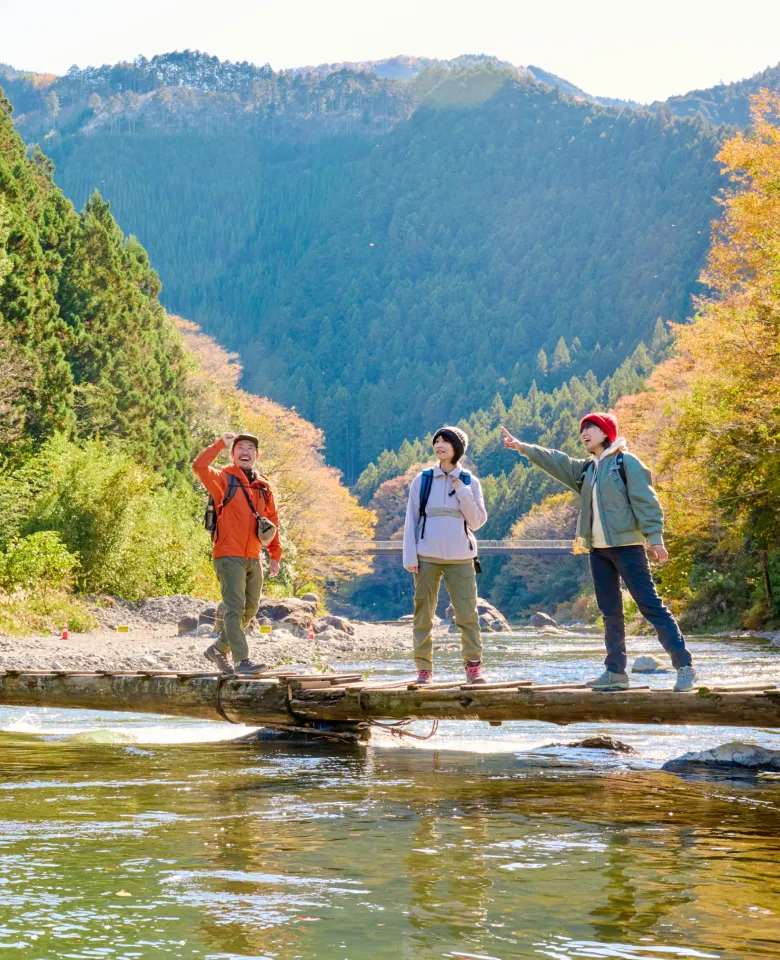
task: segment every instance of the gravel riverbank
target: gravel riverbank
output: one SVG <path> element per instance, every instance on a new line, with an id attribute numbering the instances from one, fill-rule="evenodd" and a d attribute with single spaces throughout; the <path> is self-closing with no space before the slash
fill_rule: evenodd
<path id="1" fill-rule="evenodd" d="M 214 670 L 201 654 L 214 639 L 207 636 L 177 635 L 177 624 L 131 624 L 127 633 L 103 628 L 88 633 L 73 634 L 65 641 L 58 635 L 34 635 L 20 638 L 0 635 L 0 668 L 31 669 L 146 669 L 157 667 L 185 670 Z M 337 662 L 344 659 L 381 659 L 396 651 L 412 650 L 411 628 L 407 625 L 366 624 L 354 623 L 354 635 L 344 635 L 340 638 L 318 637 L 313 641 L 296 637 L 284 630 L 276 630 L 270 635 L 249 638 L 252 659 L 274 666 L 281 663 L 307 665 Z M 447 634 L 441 630 L 443 641 Z"/>

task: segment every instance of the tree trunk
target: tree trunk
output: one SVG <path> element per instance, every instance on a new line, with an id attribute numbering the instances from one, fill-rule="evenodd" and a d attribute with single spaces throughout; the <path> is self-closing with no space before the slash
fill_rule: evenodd
<path id="1" fill-rule="evenodd" d="M 768 605 L 770 612 L 774 612 L 776 608 L 772 584 L 770 576 L 768 557 L 768 552 L 766 548 L 759 551 L 759 558 L 761 569 L 763 583 Z"/>

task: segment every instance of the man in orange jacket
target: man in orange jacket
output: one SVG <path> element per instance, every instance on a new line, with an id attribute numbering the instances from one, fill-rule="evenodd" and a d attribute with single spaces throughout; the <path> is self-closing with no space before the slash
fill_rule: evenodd
<path id="1" fill-rule="evenodd" d="M 278 530 L 279 520 L 269 480 L 254 470 L 258 455 L 258 438 L 249 434 L 225 433 L 221 438 L 201 452 L 193 463 L 193 470 L 206 487 L 214 501 L 217 523 L 212 554 L 215 570 L 220 584 L 224 606 L 224 627 L 216 642 L 204 652 L 204 656 L 224 673 L 249 674 L 262 670 L 266 666 L 250 661 L 245 629 L 257 611 L 263 587 L 263 574 L 261 560 L 262 545 L 258 536 L 258 516 L 267 518 L 276 528 L 276 535 L 267 547 L 270 559 L 269 577 L 278 575 L 282 553 Z M 227 446 L 231 449 L 232 464 L 220 470 L 210 465 Z M 229 500 L 224 503 L 232 475 L 238 482 Z M 233 655 L 234 667 L 226 655 L 229 649 Z"/>

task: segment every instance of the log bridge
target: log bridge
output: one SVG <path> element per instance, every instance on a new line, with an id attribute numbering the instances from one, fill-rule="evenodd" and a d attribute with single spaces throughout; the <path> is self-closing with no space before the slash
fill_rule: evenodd
<path id="1" fill-rule="evenodd" d="M 344 741 L 367 740 L 372 727 L 385 727 L 400 732 L 405 724 L 418 720 L 476 720 L 498 725 L 505 721 L 543 721 L 561 725 L 583 722 L 643 724 L 672 724 L 780 728 L 780 691 L 775 684 L 701 687 L 686 694 L 635 686 L 627 690 L 594 691 L 583 684 L 539 685 L 520 680 L 470 685 L 462 682 L 436 683 L 422 687 L 408 681 L 368 682 L 357 673 L 305 674 L 279 670 L 244 678 L 216 674 L 167 671 L 28 671 L 0 670 L 0 705 L 137 712 L 217 720 Z"/>

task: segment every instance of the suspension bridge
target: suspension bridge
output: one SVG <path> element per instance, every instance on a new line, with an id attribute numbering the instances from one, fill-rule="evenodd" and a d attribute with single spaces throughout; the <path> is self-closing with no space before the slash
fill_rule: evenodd
<path id="1" fill-rule="evenodd" d="M 477 551 L 480 556 L 491 555 L 523 555 L 556 556 L 575 554 L 576 540 L 553 540 L 507 539 L 505 540 L 477 540 Z M 400 556 L 404 550 L 402 540 L 354 540 L 334 547 L 332 553 L 340 555 L 362 554 L 380 556 Z"/>

